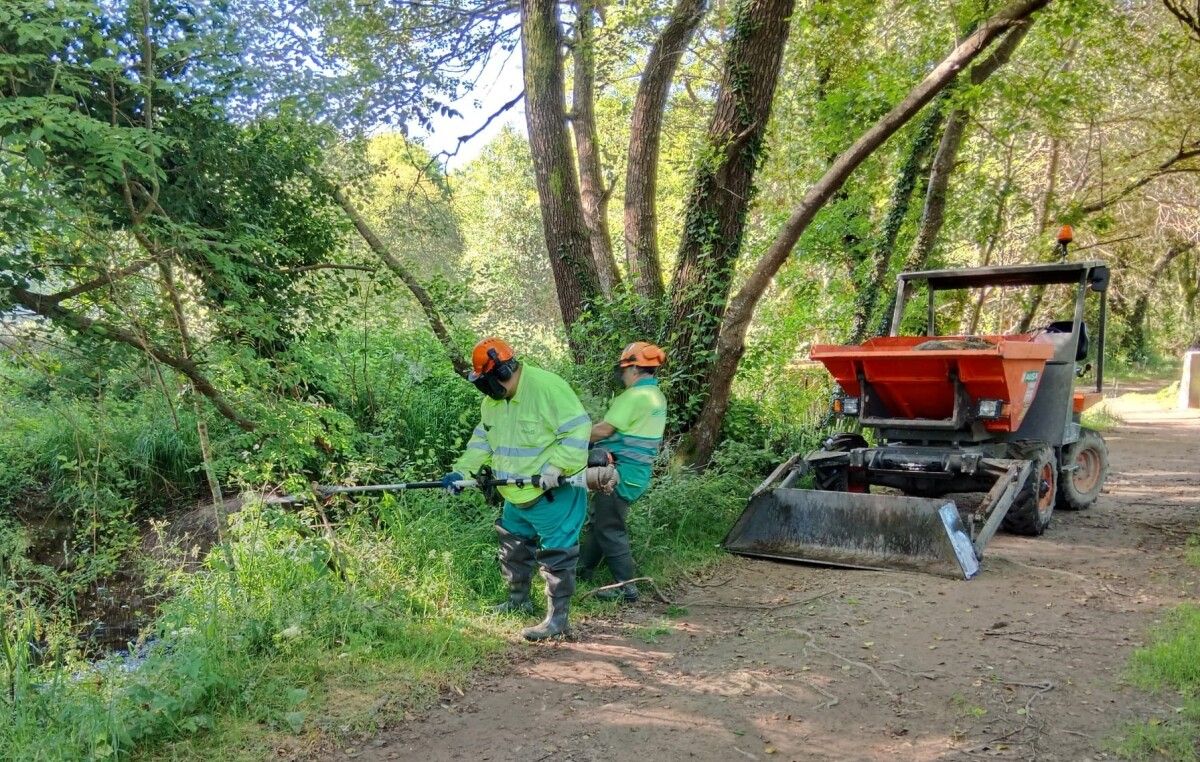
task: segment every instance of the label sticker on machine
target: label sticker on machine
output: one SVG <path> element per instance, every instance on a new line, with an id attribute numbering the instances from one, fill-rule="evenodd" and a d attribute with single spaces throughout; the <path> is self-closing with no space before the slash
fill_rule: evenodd
<path id="1" fill-rule="evenodd" d="M 1028 406 L 1032 403 L 1038 384 L 1039 372 L 1035 370 L 1029 370 L 1024 373 L 1023 379 L 1026 385 L 1026 388 L 1023 400 L 1024 405 Z"/>

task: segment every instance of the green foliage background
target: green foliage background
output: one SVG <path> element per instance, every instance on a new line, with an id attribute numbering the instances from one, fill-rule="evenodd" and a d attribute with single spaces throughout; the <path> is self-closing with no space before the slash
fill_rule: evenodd
<path id="1" fill-rule="evenodd" d="M 501 593 L 490 508 L 476 496 L 404 495 L 296 511 L 262 503 L 263 493 L 301 491 L 312 482 L 354 484 L 436 478 L 448 467 L 475 423 L 479 396 L 456 373 L 406 280 L 357 231 L 346 207 L 354 207 L 445 318 L 450 343 L 462 352 L 483 335 L 505 335 L 525 360 L 563 374 L 597 417 L 613 395 L 612 360 L 629 341 L 669 337 L 668 306 L 635 296 L 627 284 L 589 305 L 568 338 L 561 323 L 526 137 L 508 126 L 461 166 L 421 144 L 420 130 L 472 87 L 470 62 L 511 52 L 516 33 L 467 2 L 412 4 L 227 0 L 136 0 L 107 2 L 13 0 L 0 4 L 0 758 L 257 756 L 283 736 L 335 737 L 385 722 L 508 647 L 517 622 L 483 614 Z M 1039 17 L 1012 63 L 979 87 L 956 86 L 940 105 L 971 114 L 930 267 L 1050 261 L 1056 224 L 1075 223 L 1081 257 L 1106 258 L 1112 266 L 1110 358 L 1126 368 L 1150 369 L 1200 340 L 1196 162 L 1200 49 L 1157 2 L 1056 1 Z M 904 215 L 891 208 L 896 180 L 917 134 L 917 119 L 871 156 L 816 219 L 770 288 L 752 326 L 714 467 L 701 476 L 683 470 L 670 439 L 653 488 L 630 518 L 638 564 L 663 585 L 709 562 L 752 485 L 781 460 L 827 436 L 828 375 L 805 360 L 812 344 L 845 340 L 889 218 L 899 224 L 882 287 L 902 267 L 920 225 L 926 165 Z M 738 287 L 801 197 L 834 157 L 906 92 L 985 11 L 985 4 L 819 0 L 796 12 L 733 286 Z M 738 2 L 713 6 L 683 58 L 663 115 L 657 230 L 666 273 L 673 269 L 692 180 L 712 162 L 703 140 Z M 597 123 L 617 262 L 625 262 L 621 229 L 629 119 L 645 56 L 671 4 L 613 4 L 597 32 Z M 1184 609 L 1138 661 L 1138 674 L 1186 692 L 1191 723 L 1194 682 L 1185 672 L 1196 612 Z M 978 293 L 980 330 L 1007 330 L 1028 305 L 1021 299 Z M 967 331 L 972 299 L 943 304 L 938 326 Z M 29 293 L 50 297 L 71 317 L 37 318 L 18 304 Z M 129 657 L 108 654 L 122 634 L 114 617 L 143 630 Z M 1070 298 L 1050 292 L 1034 324 L 1058 318 Z M 693 369 L 666 366 L 660 379 L 668 391 Z M 204 380 L 242 421 L 219 415 Z M 226 505 L 211 505 L 211 481 L 224 487 Z M 375 696 L 406 685 L 386 707 Z"/>

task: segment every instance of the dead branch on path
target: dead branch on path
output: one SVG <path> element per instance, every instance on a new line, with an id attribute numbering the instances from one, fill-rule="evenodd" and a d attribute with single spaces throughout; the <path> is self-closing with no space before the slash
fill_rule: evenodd
<path id="1" fill-rule="evenodd" d="M 598 587 L 579 596 L 579 600 L 581 601 L 600 592 L 620 588 L 627 584 L 633 583 L 644 582 L 652 589 L 655 595 L 660 601 L 669 605 L 679 605 L 663 594 L 652 577 L 638 577 L 633 579 Z"/>

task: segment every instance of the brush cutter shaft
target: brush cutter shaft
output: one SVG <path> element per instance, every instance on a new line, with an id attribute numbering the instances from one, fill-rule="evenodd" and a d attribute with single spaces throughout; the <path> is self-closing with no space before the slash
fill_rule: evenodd
<path id="1" fill-rule="evenodd" d="M 445 485 L 440 480 L 404 483 L 373 485 L 341 486 L 313 485 L 312 490 L 316 496 L 325 497 L 342 494 L 347 495 L 405 491 L 424 489 L 443 489 Z M 619 478 L 614 467 L 610 466 L 589 467 L 569 477 L 561 479 L 560 483 L 595 491 L 611 492 L 618 482 Z M 465 479 L 454 482 L 454 486 L 463 489 L 488 489 L 503 486 L 540 486 L 540 474 L 527 477 L 516 477 L 501 479 Z M 299 503 L 311 501 L 311 496 L 289 495 L 276 498 L 270 498 L 265 502 L 276 503 Z"/>

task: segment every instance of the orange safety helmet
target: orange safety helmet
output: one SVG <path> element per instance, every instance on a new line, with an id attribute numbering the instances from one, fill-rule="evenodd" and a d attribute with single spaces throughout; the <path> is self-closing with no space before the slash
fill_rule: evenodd
<path id="1" fill-rule="evenodd" d="M 473 382 L 484 375 L 499 369 L 498 367 L 511 362 L 515 357 L 512 347 L 502 339 L 495 337 L 487 337 L 476 344 L 472 353 L 473 372 L 468 379 Z"/>
<path id="2" fill-rule="evenodd" d="M 617 367 L 623 368 L 632 366 L 643 367 L 660 367 L 667 359 L 664 351 L 656 345 L 646 342 L 632 342 L 622 352 Z"/>

